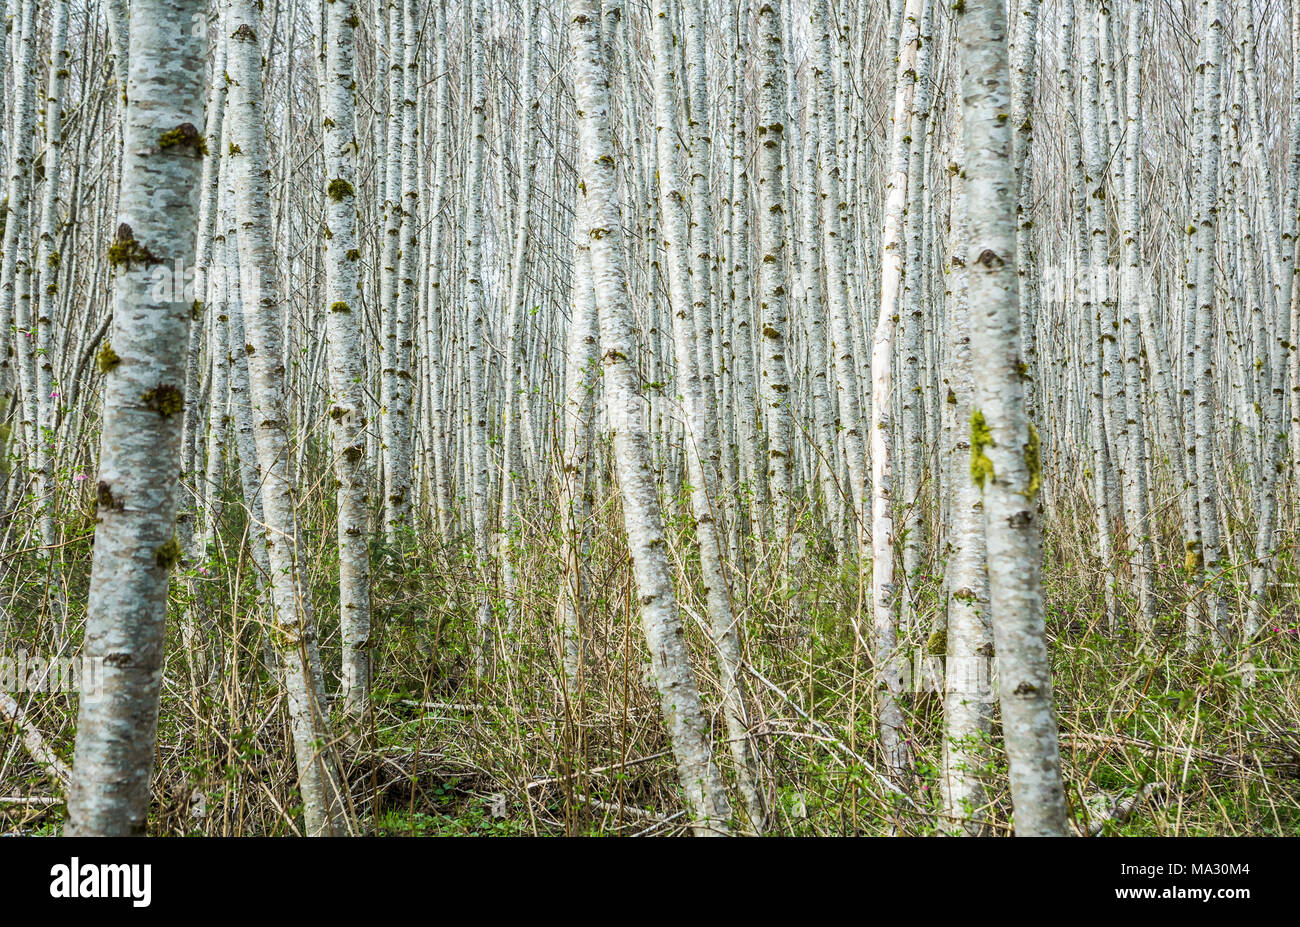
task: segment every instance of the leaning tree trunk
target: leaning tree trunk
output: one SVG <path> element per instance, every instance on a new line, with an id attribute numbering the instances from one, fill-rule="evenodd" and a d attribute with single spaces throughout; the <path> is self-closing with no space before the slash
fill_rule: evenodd
<path id="1" fill-rule="evenodd" d="M 308 835 L 341 835 L 346 832 L 341 781 L 332 753 L 327 707 L 316 671 L 316 630 L 305 608 L 296 509 L 296 488 L 290 474 L 285 398 L 287 391 L 282 355 L 283 333 L 270 222 L 266 127 L 263 120 L 262 55 L 255 29 L 258 19 L 252 0 L 231 0 L 228 11 L 229 67 L 233 82 L 228 105 L 231 116 L 230 153 L 238 220 L 243 314 L 257 457 L 261 473 L 261 499 L 270 572 L 269 582 L 275 617 L 274 638 L 280 655 Z"/>
<path id="2" fill-rule="evenodd" d="M 724 566 L 717 514 L 716 477 L 714 470 L 714 435 L 705 421 L 712 396 L 699 371 L 697 341 L 704 334 L 698 324 L 702 310 L 698 296 L 692 300 L 693 287 L 704 285 L 698 275 L 692 279 L 683 184 L 677 148 L 678 107 L 671 74 L 670 8 L 664 0 L 655 0 L 653 11 L 654 82 L 659 189 L 676 367 L 674 383 L 682 405 L 687 467 L 706 605 L 717 658 L 728 738 L 751 831 L 762 833 L 765 814 L 757 785 L 758 763 L 750 735 L 741 666 L 742 661 L 739 629 Z"/>
<path id="3" fill-rule="evenodd" d="M 576 0 L 571 23 L 574 93 L 579 114 L 579 148 L 578 167 L 581 195 L 585 196 L 589 227 L 576 233 L 590 237 L 593 282 L 598 312 L 608 417 L 614 440 L 614 454 L 628 540 L 641 607 L 642 626 L 653 661 L 653 674 L 679 773 L 697 836 L 728 832 L 730 810 L 720 773 L 712 758 L 706 724 L 675 597 L 645 419 L 645 402 L 635 364 L 635 332 L 624 264 L 616 166 L 609 122 L 610 101 L 607 72 L 600 40 L 600 0 Z"/>

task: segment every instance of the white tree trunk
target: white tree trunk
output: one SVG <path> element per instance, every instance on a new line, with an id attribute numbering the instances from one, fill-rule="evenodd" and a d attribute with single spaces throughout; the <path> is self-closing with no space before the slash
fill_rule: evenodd
<path id="1" fill-rule="evenodd" d="M 761 248 L 760 289 L 761 360 L 759 389 L 765 409 L 768 459 L 767 474 L 776 539 L 782 550 L 781 564 L 788 561 L 793 532 L 792 435 L 791 398 L 787 355 L 788 295 L 786 219 L 788 197 L 783 163 L 787 126 L 785 65 L 778 9 L 782 0 L 762 0 L 758 10 L 760 42 L 760 70 L 758 179 L 759 235 Z"/>
<path id="2" fill-rule="evenodd" d="M 324 693 L 316 674 L 316 630 L 303 601 L 295 486 L 290 476 L 280 304 L 275 257 L 270 234 L 266 125 L 263 120 L 262 55 L 257 36 L 258 18 L 252 0 L 229 0 L 229 68 L 233 82 L 228 105 L 231 113 L 230 153 L 238 220 L 243 314 L 257 457 L 262 479 L 261 496 L 270 574 L 269 582 L 275 616 L 274 639 L 281 658 L 307 835 L 341 835 L 347 830 L 342 803 L 343 786 L 333 755 Z"/>
<path id="3" fill-rule="evenodd" d="M 872 510 L 872 592 L 874 655 L 881 679 L 877 692 L 877 712 L 881 743 L 889 767 L 897 772 L 910 765 L 910 753 L 905 740 L 900 700 L 907 671 L 897 652 L 897 631 L 895 574 L 895 512 L 893 450 L 894 391 L 893 382 L 894 344 L 899 324 L 899 301 L 903 263 L 903 222 L 907 191 L 909 151 L 907 135 L 916 80 L 915 66 L 919 36 L 919 14 L 923 0 L 907 0 L 903 10 L 904 31 L 899 38 L 889 171 L 885 188 L 884 225 L 881 240 L 881 302 L 874 335 L 871 363 L 872 379 L 871 424 Z"/>
<path id="4" fill-rule="evenodd" d="M 1002 0 L 966 0 L 957 20 L 962 97 L 964 166 L 968 197 L 967 267 L 972 369 L 979 372 L 971 421 L 971 476 L 983 492 L 991 616 L 997 659 L 998 681 L 1017 835 L 1066 835 L 1067 823 L 1044 624 L 1037 498 L 1042 482 L 1039 438 L 1026 414 L 1020 367 L 1020 325 L 1015 256 L 1016 205 L 1011 132 L 1004 117 L 1010 106 L 1006 16 Z"/>
<path id="5" fill-rule="evenodd" d="M 666 725 L 697 836 L 728 832 L 730 810 L 719 771 L 712 758 L 703 711 L 675 598 L 645 421 L 645 404 L 634 365 L 634 325 L 630 311 L 617 197 L 617 176 L 609 125 L 609 88 L 600 37 L 600 0 L 575 0 L 571 23 L 574 91 L 579 115 L 579 177 L 590 228 L 577 232 L 590 238 L 593 282 L 598 309 L 605 394 L 628 541 L 641 607 L 641 618 Z"/>
<path id="6" fill-rule="evenodd" d="M 714 440 L 706 420 L 712 394 L 697 369 L 699 340 L 704 334 L 698 323 L 703 310 L 700 298 L 692 299 L 693 288 L 704 285 L 698 276 L 692 279 L 687 220 L 677 144 L 678 108 L 671 75 L 670 5 L 664 0 L 655 0 L 652 9 L 654 48 L 656 133 L 660 202 L 676 365 L 674 384 L 681 403 L 692 511 L 700 555 L 702 584 L 717 658 L 729 744 L 751 831 L 761 834 L 766 816 L 756 783 L 758 763 L 750 732 L 741 667 L 742 660 L 739 630 L 725 571 L 718 528 Z"/>
<path id="7" fill-rule="evenodd" d="M 324 242 L 325 283 L 324 296 L 329 356 L 329 410 L 331 447 L 336 481 L 340 619 L 342 642 L 342 694 L 344 713 L 354 725 L 362 723 L 369 710 L 371 621 L 369 551 L 370 468 L 365 456 L 365 407 L 359 267 L 360 263 L 355 182 L 355 71 L 354 44 L 356 0 L 333 0 L 324 4 L 325 36 L 321 113 L 325 143 L 326 213 L 329 233 Z"/>
<path id="8" fill-rule="evenodd" d="M 945 833 L 981 835 L 986 803 L 982 770 L 988 762 L 993 705 L 991 672 L 993 647 L 988 609 L 989 603 L 982 493 L 976 483 L 966 477 L 970 459 L 969 422 L 974 409 L 974 372 L 971 366 L 970 313 L 967 290 L 968 239 L 966 182 L 961 152 L 950 167 L 953 248 L 950 263 L 950 327 L 951 361 L 947 375 L 948 395 L 945 405 L 952 419 L 951 550 L 948 561 L 948 589 L 944 679 L 944 739 L 942 791 L 946 819 L 941 826 Z M 955 133 L 960 143 L 960 127 Z"/>
<path id="9" fill-rule="evenodd" d="M 97 489 L 97 527 L 83 659 L 101 668 L 97 690 L 81 693 L 67 833 L 80 836 L 142 834 L 146 828 L 161 686 L 169 573 L 182 554 L 174 533 L 183 420 L 185 370 L 192 306 L 174 286 L 160 299 L 152 271 L 193 264 L 199 185 L 205 141 L 197 126 L 203 124 L 203 43 L 191 30 L 191 15 L 204 7 L 193 0 L 136 0 L 124 135 L 125 147 L 118 228 L 108 256 L 118 267 L 113 340 L 100 349 L 99 366 L 105 377 L 104 415 Z"/>

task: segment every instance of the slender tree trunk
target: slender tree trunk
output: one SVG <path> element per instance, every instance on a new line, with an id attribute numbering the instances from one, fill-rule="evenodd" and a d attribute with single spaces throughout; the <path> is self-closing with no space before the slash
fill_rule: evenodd
<path id="1" fill-rule="evenodd" d="M 340 620 L 343 640 L 342 693 L 344 713 L 352 724 L 361 724 L 369 711 L 371 620 L 370 616 L 369 521 L 371 471 L 365 456 L 364 430 L 367 426 L 363 385 L 360 266 L 355 181 L 355 61 L 354 56 L 355 0 L 333 0 L 324 4 L 325 36 L 321 109 L 325 150 L 327 224 L 329 231 L 324 240 L 325 286 L 324 295 L 329 355 L 329 400 L 330 436 L 336 482 Z"/>
<path id="2" fill-rule="evenodd" d="M 892 138 L 881 245 L 881 300 L 872 349 L 871 455 L 872 477 L 872 590 L 875 661 L 882 683 L 877 693 L 877 711 L 881 742 L 889 768 L 899 772 L 910 766 L 910 751 L 906 743 L 901 702 L 903 685 L 908 673 L 905 661 L 897 652 L 896 592 L 894 573 L 896 544 L 893 449 L 892 444 L 894 399 L 893 374 L 894 346 L 899 320 L 899 301 L 903 264 L 903 222 L 907 191 L 909 150 L 907 135 L 916 80 L 915 64 L 919 34 L 919 15 L 923 0 L 907 0 L 903 11 L 905 32 L 900 35 L 893 114 Z"/>
<path id="3" fill-rule="evenodd" d="M 963 158 L 960 151 L 950 169 L 953 246 L 950 263 L 950 336 L 952 349 L 946 406 L 952 420 L 952 523 L 950 541 L 944 683 L 945 730 L 942 789 L 946 819 L 942 829 L 948 833 L 982 834 L 986 800 L 982 770 L 987 762 L 993 709 L 991 668 L 993 647 L 988 608 L 989 602 L 982 492 L 974 481 L 964 478 L 970 462 L 969 422 L 973 411 L 974 373 L 971 366 L 970 311 L 967 291 L 969 230 L 966 223 L 967 200 Z M 960 142 L 960 127 L 955 134 Z"/>
<path id="4" fill-rule="evenodd" d="M 1044 624 L 1037 497 L 1042 479 L 1039 438 L 1026 413 L 1020 368 L 1020 326 L 1015 256 L 1016 201 L 1010 128 L 1002 116 L 1009 111 L 1010 98 L 1006 14 L 1001 0 L 966 0 L 957 20 L 963 115 L 964 168 L 968 194 L 967 266 L 972 369 L 979 371 L 970 423 L 971 475 L 983 494 L 992 626 L 996 650 L 999 687 L 1017 835 L 1065 835 L 1068 831 Z"/>
<path id="5" fill-rule="evenodd" d="M 1195 235 L 1196 298 L 1194 354 L 1195 442 L 1195 470 L 1200 526 L 1198 571 L 1203 578 L 1211 646 L 1217 649 L 1222 645 L 1227 628 L 1227 601 L 1221 588 L 1225 568 L 1220 530 L 1218 476 L 1214 458 L 1216 425 L 1214 412 L 1215 254 L 1217 223 L 1216 195 L 1220 150 L 1220 127 L 1223 15 L 1222 0 L 1205 0 L 1206 15 L 1202 74 L 1204 78 L 1203 115 L 1200 138 L 1200 175 L 1196 194 L 1200 219 Z M 1188 629 L 1188 648 L 1199 646 L 1200 633 L 1193 623 Z"/>
<path id="6" fill-rule="evenodd" d="M 1 412 L 22 417 L 16 407 L 20 392 L 10 386 L 12 364 L 11 355 L 20 360 L 18 376 L 22 375 L 21 359 L 24 348 L 21 335 L 14 342 L 13 333 L 25 329 L 18 291 L 29 268 L 28 250 L 23 244 L 20 233 L 28 227 L 28 214 L 32 183 L 31 139 L 34 123 L 32 87 L 36 81 L 36 0 L 23 0 L 19 20 L 14 23 L 21 29 L 15 43 L 12 115 L 10 121 L 7 186 L 4 215 L 3 257 L 0 261 L 0 388 L 5 390 Z"/>
<path id="7" fill-rule="evenodd" d="M 782 0 L 762 0 L 758 10 L 760 37 L 760 96 L 758 117 L 759 153 L 758 207 L 761 250 L 760 288 L 761 360 L 759 388 L 766 414 L 768 466 L 767 474 L 776 539 L 784 553 L 781 563 L 788 557 L 793 533 L 792 463 L 792 423 L 787 348 L 787 335 L 789 294 L 786 264 L 788 257 L 786 231 L 787 195 L 783 161 L 786 131 L 785 65 L 778 8 Z"/>
<path id="8" fill-rule="evenodd" d="M 705 720 L 674 595 L 645 422 L 645 402 L 638 385 L 633 359 L 635 339 L 624 266 L 621 226 L 616 196 L 617 176 L 609 125 L 609 85 L 600 38 L 600 0 L 574 0 L 570 35 L 574 50 L 574 90 L 579 116 L 579 179 L 586 202 L 594 288 L 598 308 L 604 384 L 627 535 L 641 607 L 641 617 L 667 729 L 697 836 L 727 832 L 730 810 L 718 769 L 712 758 Z"/>
<path id="9" fill-rule="evenodd" d="M 450 156 L 450 79 L 448 71 L 445 0 L 439 0 L 437 24 L 435 29 L 437 97 L 435 118 L 438 124 L 434 162 L 433 198 L 430 208 L 429 251 L 431 258 L 429 269 L 429 295 L 425 318 L 426 376 L 428 380 L 430 428 L 426 440 L 430 445 L 431 467 L 426 467 L 426 478 L 432 477 L 435 509 L 439 528 L 444 534 L 450 530 L 452 519 L 450 480 L 451 465 L 448 459 L 444 374 L 441 345 L 444 315 L 451 316 L 446 312 L 444 278 L 449 276 L 452 262 L 444 252 L 447 236 L 445 232 L 446 190 L 449 169 L 447 163 Z"/>
<path id="10" fill-rule="evenodd" d="M 831 325 L 831 342 L 839 409 L 839 426 L 844 443 L 858 556 L 864 564 L 870 552 L 866 549 L 868 463 L 862 428 L 862 412 L 859 400 L 846 267 L 847 259 L 840 205 L 847 193 L 841 183 L 839 159 L 830 159 L 831 168 L 821 172 L 820 216 L 826 272 L 826 286 Z M 836 122 L 834 90 L 831 71 L 830 38 L 826 0 L 813 0 L 812 45 L 817 103 L 818 125 L 822 139 L 834 141 L 842 137 Z"/>
<path id="11" fill-rule="evenodd" d="M 477 616 L 479 638 L 477 664 L 480 673 L 487 672 L 495 647 L 491 609 L 488 596 L 490 553 L 490 528 L 486 346 L 486 308 L 484 303 L 482 250 L 484 181 L 483 162 L 485 148 L 486 62 L 483 47 L 483 0 L 471 0 L 471 112 L 468 181 L 469 200 L 465 233 L 465 301 L 469 330 L 466 347 L 469 385 L 469 478 L 475 554 L 479 567 L 481 586 Z"/>
<path id="12" fill-rule="evenodd" d="M 564 400 L 564 432 L 559 489 L 563 536 L 562 556 L 564 575 L 559 624 L 562 641 L 562 659 L 571 700 L 580 695 L 585 681 L 583 671 L 584 633 L 586 627 L 587 549 L 587 523 L 592 501 L 587 491 L 594 395 L 600 383 L 597 378 L 598 330 L 597 308 L 592 287 L 590 241 L 580 233 L 589 226 L 585 211 L 585 198 L 580 196 L 575 204 L 574 271 L 572 286 L 572 313 L 566 353 L 566 388 Z"/>
<path id="13" fill-rule="evenodd" d="M 766 816 L 757 786 L 757 759 L 750 733 L 741 666 L 740 631 L 724 566 L 718 527 L 713 435 L 705 422 L 712 397 L 697 368 L 697 341 L 702 335 L 698 322 L 702 310 L 699 299 L 692 300 L 692 286 L 704 285 L 698 276 L 692 278 L 683 185 L 676 148 L 678 110 L 670 69 L 672 38 L 669 33 L 670 4 L 664 0 L 655 0 L 652 10 L 654 44 L 656 135 L 659 165 L 658 176 L 676 365 L 675 385 L 683 411 L 687 467 L 706 604 L 716 653 L 729 743 L 751 830 L 761 834 Z"/>
<path id="14" fill-rule="evenodd" d="M 1139 319 L 1144 313 L 1142 302 L 1147 298 L 1147 286 L 1141 271 L 1141 240 L 1142 232 L 1140 144 L 1142 123 L 1141 80 L 1141 61 L 1144 8 L 1142 0 L 1133 0 L 1129 11 L 1128 64 L 1123 180 L 1124 184 L 1123 238 L 1126 269 L 1124 309 L 1121 320 L 1127 407 L 1125 425 L 1129 459 L 1123 490 L 1130 543 L 1128 553 L 1134 574 L 1134 586 L 1137 591 L 1139 631 L 1146 638 L 1155 628 L 1156 604 L 1153 582 L 1154 559 L 1152 540 L 1153 531 L 1147 508 L 1147 452 L 1145 415 L 1142 400 L 1141 351 Z"/>
<path id="15" fill-rule="evenodd" d="M 53 321 L 59 289 L 58 282 L 61 258 L 55 240 L 63 145 L 63 99 L 67 76 L 68 52 L 67 48 L 68 0 L 56 0 L 52 8 L 48 79 L 44 110 L 45 136 L 44 172 L 45 186 L 41 206 L 36 268 L 40 283 L 37 289 L 37 312 L 35 324 L 37 363 L 35 392 L 38 409 L 36 458 L 40 504 L 40 537 L 47 546 L 57 544 L 56 529 L 57 504 L 55 470 L 57 411 L 61 404 L 54 377 L 55 352 Z M 56 578 L 51 584 L 59 586 Z"/>
<path id="16" fill-rule="evenodd" d="M 525 367 L 527 360 L 525 321 L 524 288 L 528 256 L 528 240 L 532 223 L 534 176 L 536 168 L 536 134 L 533 128 L 538 117 L 534 100 L 536 25 L 536 10 L 528 0 L 528 8 L 525 12 L 524 57 L 520 82 L 521 102 L 519 126 L 522 150 L 518 163 L 520 172 L 520 199 L 515 227 L 507 304 L 506 387 L 503 438 L 500 538 L 497 546 L 504 576 L 507 608 L 511 617 L 509 624 L 513 629 L 519 592 L 517 559 L 520 523 L 517 516 L 519 485 L 525 466 L 521 453 L 521 420 L 527 400 L 528 386 Z"/>
<path id="17" fill-rule="evenodd" d="M 232 115 L 230 136 L 235 210 L 238 217 L 243 316 L 257 457 L 262 482 L 261 496 L 270 574 L 269 582 L 275 615 L 274 640 L 280 655 L 308 836 L 345 834 L 342 782 L 334 759 L 324 693 L 316 673 L 316 628 L 304 605 L 294 482 L 290 476 L 280 304 L 268 205 L 267 137 L 263 114 L 262 57 L 256 29 L 260 24 L 251 0 L 230 0 L 227 26 L 230 35 L 229 68 L 233 82 L 228 106 Z"/>

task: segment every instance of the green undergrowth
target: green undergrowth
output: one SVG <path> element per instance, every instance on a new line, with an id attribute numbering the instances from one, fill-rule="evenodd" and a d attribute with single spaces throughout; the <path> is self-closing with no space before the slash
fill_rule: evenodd
<path id="1" fill-rule="evenodd" d="M 637 600 L 616 497 L 599 501 L 590 520 L 584 605 L 587 649 L 581 694 L 564 691 L 555 622 L 563 576 L 557 516 L 550 501 L 528 498 L 521 508 L 522 532 L 508 541 L 517 558 L 518 586 L 512 599 L 495 571 L 484 573 L 461 524 L 439 536 L 423 511 L 419 529 L 371 542 L 374 678 L 372 719 L 333 745 L 348 781 L 351 825 L 357 833 L 384 835 L 681 834 L 689 828 L 637 618 Z M 1105 823 L 1102 834 L 1300 835 L 1300 626 L 1291 592 L 1296 570 L 1289 556 L 1278 558 L 1278 591 L 1253 658 L 1256 674 L 1248 686 L 1240 650 L 1185 652 L 1180 538 L 1170 529 L 1159 540 L 1157 626 L 1145 641 L 1133 629 L 1136 608 L 1121 583 L 1116 624 L 1105 617 L 1103 589 L 1079 518 L 1059 499 L 1057 516 L 1047 522 L 1045 592 L 1063 765 L 1072 816 L 1084 830 L 1098 813 L 1153 783 L 1158 788 L 1126 821 Z M 870 573 L 815 530 L 811 512 L 799 511 L 799 556 L 775 550 L 770 529 L 742 524 L 731 534 L 724 511 L 724 539 L 740 560 L 731 565 L 732 599 L 743 629 L 753 730 L 765 767 L 771 833 L 791 835 L 934 834 L 942 827 L 943 705 L 941 691 L 921 685 L 903 700 L 915 766 L 900 782 L 905 800 L 881 787 L 871 661 Z M 300 829 L 283 699 L 264 654 L 268 615 L 234 482 L 224 488 L 224 516 L 212 548 L 174 564 L 150 831 L 159 834 L 293 834 Z M 9 647 L 47 654 L 64 614 L 71 648 L 80 646 L 90 574 L 95 482 L 68 470 L 60 527 L 66 541 L 52 561 L 30 551 L 11 561 Z M 337 692 L 340 654 L 333 501 L 324 480 L 311 483 L 302 501 L 304 590 L 316 617 L 327 691 Z M 684 495 L 666 500 L 669 556 L 686 581 L 677 588 L 687 635 L 725 778 L 734 779 L 720 712 L 718 670 L 701 623 L 706 612 L 697 553 L 689 540 Z M 929 554 L 908 582 L 914 593 L 914 615 L 899 637 L 902 651 L 940 661 L 932 641 L 942 637 L 943 562 Z M 28 715 L 59 756 L 71 761 L 78 698 L 58 691 L 29 696 Z M 989 802 L 983 813 L 991 833 L 1006 833 L 1013 822 L 996 716 L 991 738 L 976 751 Z M 58 797 L 49 777 L 22 752 L 6 727 L 0 795 Z M 0 805 L 0 831 L 58 833 L 65 809 L 56 804 Z M 478 608 L 485 596 L 493 619 L 485 670 L 478 672 Z M 207 616 L 211 627 L 189 648 L 180 631 L 191 615 Z M 1239 576 L 1222 580 L 1236 622 L 1244 615 Z M 209 680 L 201 655 L 219 642 L 226 662 Z M 323 466 L 318 448 L 305 459 L 310 473 Z"/>

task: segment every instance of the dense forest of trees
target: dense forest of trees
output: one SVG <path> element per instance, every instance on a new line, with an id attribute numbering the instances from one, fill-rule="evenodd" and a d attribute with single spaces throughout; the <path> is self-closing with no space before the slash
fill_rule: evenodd
<path id="1" fill-rule="evenodd" d="M 0 52 L 0 222 L 0 831 L 43 834 L 1300 835 L 1300 350 L 1300 3 L 1253 0 L 4 0 Z"/>

